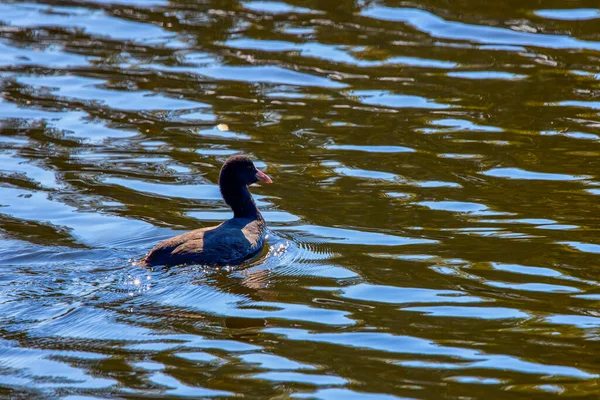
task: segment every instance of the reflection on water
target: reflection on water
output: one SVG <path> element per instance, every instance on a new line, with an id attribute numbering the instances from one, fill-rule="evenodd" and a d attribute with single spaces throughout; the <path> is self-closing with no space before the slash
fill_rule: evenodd
<path id="1" fill-rule="evenodd" d="M 0 398 L 209 397 L 368 399 L 548 398 L 557 395 L 598 397 L 599 280 L 595 271 L 600 248 L 599 163 L 600 148 L 598 4 L 590 1 L 450 2 L 438 1 L 316 2 L 141 0 L 46 1 L 0 3 L 0 250 Z M 214 224 L 230 216 L 216 185 L 220 164 L 232 154 L 248 153 L 277 183 L 252 190 L 271 230 L 266 249 L 255 259 L 239 267 L 205 268 L 198 266 L 146 269 L 132 263 L 160 240 L 185 230 Z"/>

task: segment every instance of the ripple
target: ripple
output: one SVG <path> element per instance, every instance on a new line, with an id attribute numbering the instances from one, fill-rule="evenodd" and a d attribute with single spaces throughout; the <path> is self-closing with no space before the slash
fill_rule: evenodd
<path id="1" fill-rule="evenodd" d="M 99 86 L 106 83 L 105 81 L 74 76 L 31 76 L 18 78 L 18 81 L 31 86 L 41 86 L 51 88 L 51 90 L 59 95 L 74 99 L 86 101 L 101 99 L 101 103 L 115 109 L 130 110 L 176 110 L 196 108 L 206 106 L 206 104 L 179 99 L 171 98 L 145 91 L 121 91 L 100 89 Z"/>
<path id="2" fill-rule="evenodd" d="M 212 362 L 218 360 L 218 357 L 216 357 L 210 354 L 203 352 L 184 352 L 180 353 L 175 353 L 174 356 L 180 358 L 190 361 L 197 362 Z"/>
<path id="3" fill-rule="evenodd" d="M 573 100 L 571 101 L 562 101 L 557 103 L 558 105 L 568 107 L 575 107 L 588 108 L 596 110 L 596 109 L 600 109 L 600 102 L 596 101 L 577 101 Z"/>
<path id="4" fill-rule="evenodd" d="M 13 177 L 16 178 L 21 175 L 26 180 L 30 180 L 34 185 L 47 188 L 57 188 L 61 186 L 57 181 L 56 175 L 54 171 L 48 170 L 37 166 L 27 161 L 26 158 L 17 157 L 15 153 L 8 153 L 0 154 L 0 174 L 5 175 L 18 175 Z"/>
<path id="5" fill-rule="evenodd" d="M 361 151 L 371 153 L 396 153 L 411 152 L 415 152 L 415 150 L 407 147 L 399 146 L 384 146 L 362 145 L 329 145 L 325 148 L 332 150 Z"/>
<path id="6" fill-rule="evenodd" d="M 318 43 L 299 43 L 271 40 L 239 39 L 225 41 L 224 46 L 233 48 L 244 49 L 250 49 L 274 52 L 289 52 L 293 51 L 297 52 L 304 57 L 312 57 L 339 63 L 346 63 L 361 66 L 372 66 L 395 62 L 394 60 L 378 61 L 370 61 L 358 59 L 348 52 L 337 47 Z"/>
<path id="7" fill-rule="evenodd" d="M 600 49 L 600 43 L 591 41 L 584 41 L 569 36 L 524 32 L 495 27 L 468 24 L 460 22 L 447 21 L 427 11 L 411 8 L 396 8 L 381 6 L 375 6 L 362 11 L 360 15 L 386 21 L 403 22 L 418 29 L 423 32 L 437 38 L 460 40 L 466 40 L 478 43 L 491 44 L 516 45 L 544 47 L 555 49 L 583 49 L 596 50 Z"/>
<path id="8" fill-rule="evenodd" d="M 60 130 L 68 135 L 68 137 L 86 139 L 94 143 L 101 143 L 109 139 L 129 138 L 137 135 L 137 132 L 120 129 L 111 128 L 105 124 L 98 121 L 90 121 L 88 113 L 73 111 L 63 116 L 59 119 L 54 119 L 47 121 L 48 125 Z"/>
<path id="9" fill-rule="evenodd" d="M 275 40 L 261 40 L 246 38 L 240 38 L 227 41 L 223 43 L 224 46 L 232 48 L 251 50 L 257 50 L 271 52 L 298 52 L 300 56 L 307 57 L 312 57 L 339 63 L 345 63 L 361 67 L 366 67 L 390 65 L 404 65 L 413 67 L 434 68 L 452 68 L 456 66 L 456 63 L 439 60 L 425 59 L 413 57 L 392 57 L 380 60 L 367 60 L 356 57 L 361 53 L 359 48 L 352 48 L 328 45 L 316 42 L 294 43 L 294 42 Z"/>
<path id="10" fill-rule="evenodd" d="M 20 377 L 14 379 L 10 376 L 2 375 L 3 383 L 11 385 L 33 388 L 43 388 L 47 389 L 59 387 L 86 389 L 103 389 L 112 387 L 116 382 L 115 380 L 101 377 L 95 377 L 85 372 L 74 363 L 73 365 L 60 357 L 66 357 L 83 364 L 85 360 L 76 352 L 67 352 L 37 349 L 11 348 L 2 347 L 0 351 L 2 358 L 0 364 L 5 370 L 10 368 L 20 370 Z M 92 358 L 98 358 L 98 354 L 92 354 Z"/>
<path id="11" fill-rule="evenodd" d="M 410 184 L 418 187 L 427 188 L 459 188 L 463 187 L 459 184 L 454 182 L 434 181 L 426 181 L 422 182 L 410 182 Z"/>
<path id="12" fill-rule="evenodd" d="M 301 7 L 291 6 L 285 3 L 275 1 L 271 2 L 263 1 L 251 1 L 242 3 L 245 8 L 252 11 L 274 14 L 297 13 L 318 13 L 318 11 L 307 8 Z"/>
<path id="13" fill-rule="evenodd" d="M 147 371 L 159 371 L 165 369 L 165 365 L 161 364 L 162 363 L 150 362 L 137 362 L 139 363 L 134 363 L 132 367 L 137 368 Z"/>
<path id="14" fill-rule="evenodd" d="M 394 174 L 386 172 L 361 169 L 357 168 L 350 168 L 345 166 L 341 165 L 335 168 L 334 167 L 334 172 L 340 175 L 363 179 L 395 181 L 399 180 L 398 176 Z"/>
<path id="15" fill-rule="evenodd" d="M 429 99 L 418 96 L 410 95 L 394 94 L 387 91 L 375 90 L 355 90 L 349 92 L 349 95 L 357 98 L 362 103 L 369 105 L 381 106 L 395 108 L 415 108 L 440 109 L 449 108 L 450 106 L 445 104 L 441 104 Z"/>
<path id="16" fill-rule="evenodd" d="M 313 366 L 304 364 L 279 356 L 269 354 L 257 353 L 250 353 L 248 354 L 241 354 L 238 358 L 249 364 L 258 364 L 261 368 L 273 370 L 287 370 L 310 369 L 316 369 Z"/>
<path id="17" fill-rule="evenodd" d="M 447 76 L 456 78 L 477 79 L 487 79 L 510 80 L 515 80 L 527 78 L 523 75 L 505 72 L 491 71 L 459 71 L 457 72 L 448 72 Z"/>
<path id="18" fill-rule="evenodd" d="M 466 318 L 489 319 L 522 319 L 531 317 L 526 313 L 515 309 L 496 307 L 468 307 L 446 306 L 434 306 L 430 307 L 413 307 L 403 308 L 404 311 L 418 312 L 437 317 L 451 317 Z"/>
<path id="19" fill-rule="evenodd" d="M 479 159 L 483 158 L 483 156 L 478 154 L 464 154 L 448 153 L 442 154 L 444 153 L 436 155 L 441 158 L 460 159 Z"/>
<path id="20" fill-rule="evenodd" d="M 324 400 L 334 400 L 338 399 L 357 400 L 409 400 L 411 399 L 386 394 L 359 392 L 348 389 L 340 389 L 332 388 L 330 389 L 321 389 L 313 393 L 296 393 L 291 396 L 294 398 L 306 398 Z"/>
<path id="21" fill-rule="evenodd" d="M 338 228 L 310 225 L 299 225 L 286 228 L 287 232 L 295 232 L 303 234 L 307 237 L 318 238 L 328 243 L 338 243 L 368 245 L 397 246 L 423 244 L 435 244 L 436 240 L 403 237 L 373 232 L 360 231 L 349 229 Z"/>
<path id="22" fill-rule="evenodd" d="M 428 59 L 413 57 L 404 57 L 393 57 L 387 60 L 387 64 L 399 64 L 414 67 L 438 68 L 445 69 L 455 68 L 458 64 L 457 63 L 441 60 Z"/>
<path id="23" fill-rule="evenodd" d="M 499 355 L 487 360 L 458 364 L 429 362 L 411 361 L 397 363 L 404 367 L 443 369 L 495 369 L 502 364 L 502 370 L 520 372 L 530 374 L 545 374 L 555 376 L 563 376 L 581 379 L 586 379 L 595 375 L 578 369 L 556 365 L 550 365 L 538 364 L 520 360 L 516 358 Z"/>
<path id="24" fill-rule="evenodd" d="M 563 244 L 568 246 L 579 251 L 587 253 L 593 253 L 597 254 L 600 253 L 600 245 L 594 244 L 586 243 L 571 241 L 567 241 L 563 242 L 559 242 L 559 244 Z"/>
<path id="25" fill-rule="evenodd" d="M 520 274 L 550 277 L 565 277 L 561 272 L 548 268 L 537 267 L 527 266 L 512 264 L 506 264 L 494 262 L 490 264 L 494 269 L 502 271 L 512 272 Z"/>
<path id="26" fill-rule="evenodd" d="M 452 118 L 448 118 L 444 119 L 440 119 L 431 121 L 431 124 L 440 126 L 447 127 L 446 131 L 466 131 L 464 130 L 473 131 L 498 132 L 502 132 L 504 130 L 498 127 L 481 125 L 479 125 L 467 120 L 456 119 Z"/>
<path id="27" fill-rule="evenodd" d="M 168 4 L 168 0 L 89 0 L 90 2 L 100 4 L 107 4 L 114 5 L 118 4 L 123 5 L 130 5 L 128 6 L 134 5 L 137 7 L 146 7 L 163 6 Z"/>
<path id="28" fill-rule="evenodd" d="M 302 304 L 293 304 L 270 301 L 249 301 L 245 297 L 223 292 L 207 286 L 198 286 L 194 287 L 188 287 L 172 288 L 168 290 L 163 290 L 160 296 L 156 296 L 156 300 L 160 299 L 161 304 L 168 306 L 183 307 L 222 316 L 232 317 L 278 319 L 309 322 L 330 325 L 351 325 L 355 322 L 348 317 L 348 313 L 336 310 L 330 310 Z"/>
<path id="29" fill-rule="evenodd" d="M 147 182 L 137 180 L 118 178 L 105 178 L 103 183 L 110 185 L 117 185 L 132 190 L 153 195 L 154 196 L 174 197 L 190 199 L 194 199 L 199 198 L 207 200 L 221 200 L 221 195 L 217 185 L 211 184 L 196 185 L 166 184 Z"/>
<path id="30" fill-rule="evenodd" d="M 501 365 L 503 370 L 516 371 L 532 374 L 542 374 L 564 376 L 583 379 L 594 378 L 595 374 L 588 373 L 577 368 L 552 365 L 545 365 L 522 360 L 518 358 L 505 355 L 488 354 L 472 350 L 439 345 L 425 340 L 411 337 L 391 335 L 386 333 L 368 332 L 354 332 L 330 334 L 310 333 L 299 329 L 279 328 L 270 328 L 265 331 L 275 335 L 280 335 L 292 340 L 329 343 L 337 345 L 371 349 L 395 353 L 439 355 L 449 356 L 466 360 L 459 364 L 448 364 L 449 368 L 473 368 L 496 369 Z M 443 364 L 432 362 L 407 361 L 397 363 L 405 367 L 430 368 L 448 368 Z"/>
<path id="31" fill-rule="evenodd" d="M 233 393 L 225 391 L 208 389 L 200 387 L 186 385 L 177 379 L 162 372 L 155 372 L 150 377 L 150 381 L 154 384 L 169 388 L 165 390 L 160 391 L 166 395 L 202 398 L 218 396 L 232 396 Z"/>
<path id="32" fill-rule="evenodd" d="M 85 243 L 107 244 L 111 243 L 126 242 L 147 235 L 149 225 L 141 221 L 130 221 L 126 219 L 98 213 L 91 213 L 77 212 L 77 208 L 60 203 L 47 194 L 42 192 L 29 193 L 23 190 L 8 188 L 0 188 L 0 201 L 5 205 L 4 212 L 9 215 L 22 220 L 41 221 L 55 225 L 60 232 L 61 227 L 66 227 L 71 236 L 76 240 Z M 40 209 L 44 214 L 40 216 Z"/>
<path id="33" fill-rule="evenodd" d="M 50 47 L 42 50 L 24 47 L 20 47 L 12 46 L 4 40 L 0 39 L 0 66 L 3 67 L 25 65 L 43 65 L 49 68 L 61 68 L 83 66 L 87 65 L 97 57 L 77 55 L 68 53 L 59 47 Z M 3 9 L 0 6 L 0 12 Z"/>
<path id="34" fill-rule="evenodd" d="M 483 301 L 483 299 L 468 295 L 464 292 L 451 290 L 439 290 L 419 288 L 408 288 L 361 283 L 360 284 L 342 288 L 311 288 L 313 289 L 335 291 L 338 296 L 356 300 L 370 301 L 394 304 L 417 303 L 466 303 Z"/>
<path id="35" fill-rule="evenodd" d="M 494 287 L 501 288 L 517 290 L 536 292 L 557 293 L 577 293 L 582 290 L 575 288 L 569 286 L 561 285 L 538 283 L 517 283 L 497 282 L 493 282 L 489 281 L 487 284 Z"/>
<path id="36" fill-rule="evenodd" d="M 536 226 L 536 229 L 557 230 L 571 230 L 581 228 L 577 225 L 557 224 L 552 224 L 550 225 L 542 225 Z"/>
<path id="37" fill-rule="evenodd" d="M 328 245 L 319 239 L 294 237 L 294 242 L 284 240 L 274 235 L 269 237 L 269 252 L 265 258 L 266 262 L 264 265 L 257 265 L 256 269 L 261 270 L 277 266 L 272 272 L 274 276 L 293 277 L 299 277 L 304 276 L 337 279 L 350 279 L 360 277 L 357 273 L 349 269 L 327 261 L 337 256 Z M 264 278 L 267 280 L 268 276 Z"/>
<path id="38" fill-rule="evenodd" d="M 600 18 L 600 10 L 592 8 L 587 9 L 581 8 L 583 9 L 552 9 L 536 10 L 534 14 L 544 18 L 570 21 L 583 20 L 590 20 Z"/>
<path id="39" fill-rule="evenodd" d="M 488 209 L 488 207 L 482 204 L 468 202 L 454 201 L 425 201 L 417 203 L 422 206 L 426 207 L 432 210 L 448 211 L 452 212 L 469 214 L 476 215 L 489 215 L 504 214 L 501 212 L 495 212 Z"/>
<path id="40" fill-rule="evenodd" d="M 4 99 L 0 99 L 0 118 L 5 119 L 10 119 L 14 118 L 23 119 L 58 119 L 64 115 L 63 113 L 37 109 L 33 107 L 19 106 L 13 103 L 10 103 Z"/>
<path id="41" fill-rule="evenodd" d="M 555 324 L 573 326 L 581 328 L 596 328 L 600 327 L 600 318 L 598 317 L 587 316 L 577 315 L 552 315 L 543 319 L 548 323 Z"/>
<path id="42" fill-rule="evenodd" d="M 131 326 L 122 322 L 118 322 L 118 318 L 112 313 L 99 310 L 88 307 L 83 307 L 46 323 L 30 333 L 40 337 L 55 336 L 66 338 L 90 339 L 103 340 L 141 340 L 148 339 L 152 333 L 149 329 Z"/>
<path id="43" fill-rule="evenodd" d="M 31 3 L 19 4 L 12 4 L 0 4 L 0 13 L 2 20 L 18 27 L 61 27 L 70 28 L 74 26 L 89 34 L 119 40 L 126 40 L 148 42 L 159 39 L 171 46 L 178 45 L 171 34 L 159 27 L 154 25 L 112 17 L 101 11 L 92 11 L 84 8 L 66 7 L 48 7 Z"/>
<path id="44" fill-rule="evenodd" d="M 251 378 L 256 379 L 260 379 L 279 382 L 290 382 L 303 383 L 313 385 L 325 385 L 329 386 L 334 385 L 344 385 L 348 381 L 339 377 L 329 375 L 303 374 L 295 372 L 266 372 L 253 375 Z"/>
<path id="45" fill-rule="evenodd" d="M 159 335 L 154 335 L 147 338 L 147 341 L 140 343 L 126 346 L 127 350 L 138 351 L 144 351 L 149 350 L 155 352 L 159 352 L 174 349 L 216 349 L 228 352 L 243 352 L 260 350 L 260 347 L 253 345 L 231 340 L 211 340 L 200 336 L 188 334 L 172 334 L 161 337 L 168 342 L 155 342 L 161 339 Z"/>
<path id="46" fill-rule="evenodd" d="M 551 135 L 561 135 L 565 137 L 582 140 L 591 140 L 596 141 L 600 139 L 598 135 L 588 133 L 580 132 L 568 132 L 548 131 L 543 131 L 545 132 L 541 132 L 541 134 L 550 136 Z"/>
<path id="47" fill-rule="evenodd" d="M 565 174 L 534 172 L 525 170 L 518 168 L 495 168 L 481 173 L 484 175 L 494 177 L 511 179 L 532 180 L 568 181 L 573 181 L 587 179 L 590 177 L 583 175 L 577 176 Z"/>
<path id="48" fill-rule="evenodd" d="M 247 66 L 243 67 L 231 66 L 222 66 L 218 67 L 199 68 L 191 70 L 211 78 L 223 80 L 242 81 L 254 83 L 258 82 L 299 86 L 312 86 L 335 89 L 347 87 L 344 83 L 333 81 L 329 79 L 304 73 L 298 72 L 275 66 Z"/>
<path id="49" fill-rule="evenodd" d="M 499 379 L 493 378 L 487 378 L 472 376 L 453 376 L 447 378 L 445 380 L 458 382 L 466 384 L 478 384 L 491 385 L 495 385 L 503 383 L 503 381 Z"/>

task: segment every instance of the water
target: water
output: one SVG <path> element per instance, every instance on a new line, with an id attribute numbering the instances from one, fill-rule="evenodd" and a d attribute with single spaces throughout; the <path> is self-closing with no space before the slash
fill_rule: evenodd
<path id="1" fill-rule="evenodd" d="M 0 398 L 70 398 L 214 397 L 352 399 L 546 399 L 561 395 L 597 397 L 599 372 L 600 151 L 600 48 L 598 3 L 584 0 L 545 2 L 420 1 L 301 2 L 152 0 L 1 2 L 0 7 L 0 297 Z M 251 189 L 271 229 L 264 253 L 242 266 L 211 269 L 198 266 L 146 269 L 132 264 L 160 240 L 186 230 L 213 225 L 231 215 L 215 186 L 220 166 L 231 154 L 248 153 L 276 183 Z"/>

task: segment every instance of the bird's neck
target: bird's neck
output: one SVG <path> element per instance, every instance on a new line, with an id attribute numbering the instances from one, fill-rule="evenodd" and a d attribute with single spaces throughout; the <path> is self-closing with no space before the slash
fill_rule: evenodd
<path id="1" fill-rule="evenodd" d="M 243 185 L 222 185 L 220 188 L 221 193 L 226 203 L 230 206 L 234 213 L 234 218 L 262 219 L 262 217 L 247 186 Z"/>

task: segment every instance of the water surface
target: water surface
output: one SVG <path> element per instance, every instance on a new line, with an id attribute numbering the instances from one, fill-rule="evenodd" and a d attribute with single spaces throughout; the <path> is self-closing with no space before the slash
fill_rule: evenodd
<path id="1" fill-rule="evenodd" d="M 0 3 L 0 373 L 0 397 L 51 399 L 221 397 L 341 399 L 546 399 L 561 395 L 594 398 L 600 395 L 598 255 L 600 251 L 600 101 L 600 38 L 597 27 L 600 10 L 593 1 L 474 1 L 240 1 L 139 0 L 49 1 Z M 265 250 L 256 258 L 239 267 L 142 268 L 133 264 L 159 240 L 193 228 L 211 226 L 231 215 L 216 186 L 220 166 L 230 155 L 248 153 L 276 183 L 251 189 L 271 229 Z"/>

